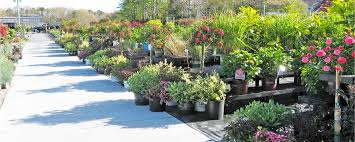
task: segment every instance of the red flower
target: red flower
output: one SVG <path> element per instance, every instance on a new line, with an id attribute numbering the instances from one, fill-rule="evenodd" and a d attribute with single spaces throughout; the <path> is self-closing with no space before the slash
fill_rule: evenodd
<path id="1" fill-rule="evenodd" d="M 8 27 L 5 25 L 0 24 L 0 37 L 3 37 L 7 36 L 8 32 Z"/>
<path id="2" fill-rule="evenodd" d="M 330 51 L 331 49 L 330 45 L 329 47 L 328 45 L 325 49 L 326 51 Z"/>
<path id="3" fill-rule="evenodd" d="M 354 59 L 355 57 L 355 51 L 353 51 L 351 55 Z"/>
<path id="4" fill-rule="evenodd" d="M 303 57 L 301 58 L 303 59 L 301 59 L 303 63 L 309 63 L 309 58 L 305 56 Z"/>
<path id="5" fill-rule="evenodd" d="M 162 47 L 162 45 L 157 45 L 157 48 L 161 49 Z"/>
<path id="6" fill-rule="evenodd" d="M 334 55 L 339 56 L 341 52 L 341 51 L 337 49 L 335 50 L 334 51 Z"/>
<path id="7" fill-rule="evenodd" d="M 306 56 L 309 58 L 312 58 L 313 55 L 309 53 L 308 52 Z"/>
<path id="8" fill-rule="evenodd" d="M 335 65 L 335 70 L 341 72 L 339 71 L 343 71 L 343 67 L 338 65 L 336 67 Z"/>
<path id="9" fill-rule="evenodd" d="M 353 44 L 355 41 L 355 39 L 354 38 L 350 36 L 346 36 L 345 41 L 346 44 L 349 45 Z"/>
<path id="10" fill-rule="evenodd" d="M 338 61 L 339 64 L 345 64 L 346 62 L 346 58 L 343 57 L 339 57 L 337 61 Z"/>
<path id="11" fill-rule="evenodd" d="M 195 41 L 195 44 L 199 44 L 200 42 L 199 38 L 198 40 L 197 38 Z"/>
<path id="12" fill-rule="evenodd" d="M 199 38 L 201 37 L 201 33 L 199 32 L 195 35 Z"/>
<path id="13" fill-rule="evenodd" d="M 316 49 L 315 48 L 314 46 L 310 46 L 309 49 L 310 50 L 312 51 Z"/>
<path id="14" fill-rule="evenodd" d="M 331 62 L 331 57 L 326 57 L 324 60 L 324 62 L 328 63 Z"/>
<path id="15" fill-rule="evenodd" d="M 326 42 L 327 46 L 328 45 L 332 44 L 332 40 L 331 39 L 327 39 Z"/>
<path id="16" fill-rule="evenodd" d="M 341 51 L 345 49 L 344 48 L 343 46 L 339 46 L 338 49 L 339 50 Z"/>
<path id="17" fill-rule="evenodd" d="M 167 38 L 166 41 L 169 42 L 171 41 L 171 38 Z"/>
<path id="18" fill-rule="evenodd" d="M 316 56 L 320 58 L 321 57 L 325 56 L 326 54 L 324 50 L 319 50 L 318 52 L 317 50 Z"/>
<path id="19" fill-rule="evenodd" d="M 330 66 L 323 66 L 323 71 L 329 72 L 330 70 Z"/>

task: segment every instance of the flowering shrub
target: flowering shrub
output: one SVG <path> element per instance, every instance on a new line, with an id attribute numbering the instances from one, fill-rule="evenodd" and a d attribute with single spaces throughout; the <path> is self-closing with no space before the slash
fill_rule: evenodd
<path id="1" fill-rule="evenodd" d="M 309 48 L 309 52 L 304 55 L 301 59 L 302 63 L 309 64 L 317 66 L 324 72 L 336 72 L 334 71 L 344 72 L 348 73 L 353 74 L 354 69 L 352 64 L 355 57 L 355 51 L 353 51 L 351 47 L 355 42 L 354 38 L 350 36 L 346 36 L 343 41 L 341 45 L 331 39 L 327 39 L 323 45 L 326 47 L 316 46 L 310 46 Z M 346 67 L 348 68 L 343 68 Z"/>
<path id="2" fill-rule="evenodd" d="M 5 40 L 5 38 L 8 34 L 8 27 L 6 25 L 0 24 L 0 44 L 4 44 L 3 43 Z"/>
<path id="3" fill-rule="evenodd" d="M 149 43 L 153 46 L 159 49 L 161 49 L 167 45 L 165 44 L 171 40 L 170 36 L 171 32 L 166 28 L 165 28 L 158 26 L 153 26 L 151 29 L 148 39 Z"/>
<path id="4" fill-rule="evenodd" d="M 289 141 L 287 137 L 283 135 L 275 133 L 276 132 L 268 131 L 257 131 L 255 134 L 255 138 L 256 142 L 285 142 Z"/>
<path id="5" fill-rule="evenodd" d="M 208 25 L 202 25 L 204 26 L 197 27 L 194 32 L 193 34 L 192 41 L 194 45 L 198 45 L 207 46 L 214 44 L 216 44 L 218 48 L 222 48 L 223 44 L 223 40 L 224 33 L 223 29 L 217 29 L 213 28 Z"/>

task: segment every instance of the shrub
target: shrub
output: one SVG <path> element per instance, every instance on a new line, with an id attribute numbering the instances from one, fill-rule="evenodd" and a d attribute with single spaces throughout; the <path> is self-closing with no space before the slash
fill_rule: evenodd
<path id="1" fill-rule="evenodd" d="M 149 89 L 150 89 L 158 85 L 160 80 L 159 79 L 159 75 L 160 69 L 158 65 L 150 65 L 144 67 L 136 73 L 131 76 L 128 80 L 128 83 L 130 87 L 129 90 L 135 93 L 143 95 L 147 94 Z"/>
<path id="2" fill-rule="evenodd" d="M 71 42 L 67 42 L 65 45 L 65 50 L 68 52 L 73 52 L 77 51 L 77 47 L 76 47 L 75 43 Z"/>
<path id="3" fill-rule="evenodd" d="M 260 48 L 258 54 L 260 61 L 260 68 L 262 69 L 260 74 L 262 77 L 271 76 L 277 76 L 277 72 L 279 68 L 281 65 L 288 66 L 291 59 L 291 57 L 286 53 L 284 53 L 284 51 L 282 47 L 277 46 L 277 43 L 275 46 L 273 45 L 269 47 L 264 48 Z"/>
<path id="4" fill-rule="evenodd" d="M 5 56 L 0 55 L 0 84 L 4 84 L 10 82 L 12 78 L 15 68 L 15 66 L 13 62 L 5 57 Z"/>
<path id="5" fill-rule="evenodd" d="M 193 93 L 191 92 L 192 86 L 192 84 L 191 83 L 181 82 L 174 82 L 169 85 L 167 90 L 168 94 L 172 99 L 178 103 L 182 104 L 185 103 L 189 103 L 194 102 L 195 97 Z"/>
<path id="6" fill-rule="evenodd" d="M 123 55 L 120 55 L 110 58 L 110 65 L 112 65 L 114 70 L 118 70 L 128 67 L 130 65 L 130 61 L 124 56 Z"/>
<path id="7" fill-rule="evenodd" d="M 258 129 L 262 128 L 267 130 L 276 132 L 277 131 L 281 131 L 290 125 L 292 119 L 292 115 L 291 110 L 287 108 L 283 105 L 277 104 L 273 101 L 271 99 L 268 103 L 255 101 L 245 107 L 238 110 L 234 113 L 232 117 L 232 121 L 226 129 L 225 139 L 234 140 L 244 141 L 253 139 L 254 135 Z M 243 130 L 247 128 L 247 130 Z"/>

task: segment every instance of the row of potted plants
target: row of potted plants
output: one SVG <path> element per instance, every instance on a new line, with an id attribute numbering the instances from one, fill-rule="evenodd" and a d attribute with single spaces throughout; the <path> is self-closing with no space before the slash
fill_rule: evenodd
<path id="1" fill-rule="evenodd" d="M 133 74 L 128 80 L 129 90 L 135 93 L 135 103 L 138 105 L 149 105 L 151 111 L 156 112 L 164 111 L 166 107 L 172 107 L 177 106 L 182 114 L 190 114 L 194 112 L 203 112 L 207 111 L 211 119 L 223 119 L 224 113 L 224 105 L 225 95 L 228 89 L 227 85 L 219 78 L 218 74 L 208 75 L 204 77 L 199 76 L 194 79 L 192 79 L 188 73 L 180 68 L 177 68 L 165 62 L 160 62 L 159 64 L 146 66 L 142 68 L 136 73 Z"/>

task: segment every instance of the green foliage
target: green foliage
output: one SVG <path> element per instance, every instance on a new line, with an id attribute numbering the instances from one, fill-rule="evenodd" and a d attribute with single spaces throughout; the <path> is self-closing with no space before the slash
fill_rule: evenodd
<path id="1" fill-rule="evenodd" d="M 129 90 L 133 92 L 138 94 L 145 95 L 148 93 L 148 90 L 158 85 L 159 85 L 160 81 L 159 76 L 160 69 L 158 65 L 150 65 L 144 67 L 136 73 L 131 76 L 127 81 L 130 87 Z"/>
<path id="2" fill-rule="evenodd" d="M 150 26 L 155 26 L 162 27 L 163 25 L 161 21 L 162 20 L 155 19 L 157 20 L 149 20 L 146 24 Z"/>
<path id="3" fill-rule="evenodd" d="M 73 52 L 77 51 L 77 47 L 75 43 L 71 42 L 67 42 L 65 45 L 65 50 L 68 52 Z"/>
<path id="4" fill-rule="evenodd" d="M 111 62 L 110 58 L 106 56 L 101 56 L 103 57 L 96 58 L 94 61 L 94 66 L 98 68 L 103 68 L 104 69 L 111 64 Z"/>
<path id="5" fill-rule="evenodd" d="M 253 123 L 257 124 L 257 126 L 260 126 L 267 129 L 268 130 L 276 130 L 283 126 L 287 120 L 288 119 L 290 118 L 291 113 L 290 109 L 287 108 L 283 105 L 278 104 L 271 100 L 267 103 L 255 101 L 250 104 L 247 106 L 236 111 L 233 116 L 234 119 L 245 119 L 250 121 Z"/>
<path id="6" fill-rule="evenodd" d="M 167 91 L 169 96 L 175 101 L 178 103 L 182 104 L 185 103 L 191 103 L 195 101 L 195 97 L 191 90 L 192 89 L 192 85 L 191 83 L 181 82 L 172 82 L 168 87 Z"/>
<path id="7" fill-rule="evenodd" d="M 79 50 L 82 51 L 86 51 L 90 52 L 92 49 L 92 47 L 90 45 L 88 40 L 83 40 L 79 46 Z"/>
<path id="8" fill-rule="evenodd" d="M 247 81 L 251 81 L 255 76 L 259 74 L 260 70 L 261 70 L 259 66 L 259 60 L 257 55 L 253 54 L 243 50 L 235 50 L 227 55 L 224 59 L 221 70 L 222 74 L 223 75 L 227 77 L 233 77 L 235 73 L 236 70 L 240 68 L 245 72 L 246 72 L 246 79 Z"/>
<path id="9" fill-rule="evenodd" d="M 130 65 L 130 61 L 124 56 L 123 55 L 120 55 L 110 58 L 110 63 L 113 67 L 114 70 L 118 70 L 128 67 Z"/>
<path id="10" fill-rule="evenodd" d="M 189 81 L 190 78 L 189 74 L 180 67 L 174 67 L 171 62 L 170 64 L 166 62 L 160 62 L 158 65 L 160 69 L 160 71 L 159 76 L 161 81 L 179 82 L 180 81 Z"/>
<path id="11" fill-rule="evenodd" d="M 15 68 L 15 67 L 14 63 L 2 54 L 0 54 L 0 84 L 2 84 L 10 82 L 12 78 Z"/>
<path id="12" fill-rule="evenodd" d="M 106 52 L 108 52 L 104 50 L 100 50 L 96 52 L 94 52 L 96 53 L 91 55 L 86 59 L 89 59 L 94 65 L 95 67 L 96 65 L 96 63 L 103 58 L 109 58 L 106 56 Z"/>
<path id="13" fill-rule="evenodd" d="M 225 94 L 228 90 L 228 88 L 226 84 L 220 79 L 218 74 L 214 74 L 203 78 L 199 77 L 195 80 L 192 82 L 193 86 L 192 91 L 195 96 L 196 100 L 201 100 L 208 101 L 206 100 L 216 101 L 220 101 L 225 99 Z"/>
<path id="14" fill-rule="evenodd" d="M 57 38 L 59 38 L 61 35 L 61 31 L 57 29 L 53 29 L 49 31 L 50 34 Z"/>
<path id="15" fill-rule="evenodd" d="M 271 45 L 268 47 L 264 48 L 260 48 L 258 54 L 260 62 L 260 68 L 262 69 L 260 74 L 262 77 L 273 76 L 277 76 L 277 72 L 280 66 L 282 65 L 288 67 L 291 60 L 291 57 L 286 53 L 284 53 L 284 51 L 282 47 L 280 47 L 276 44 L 277 45 Z"/>

